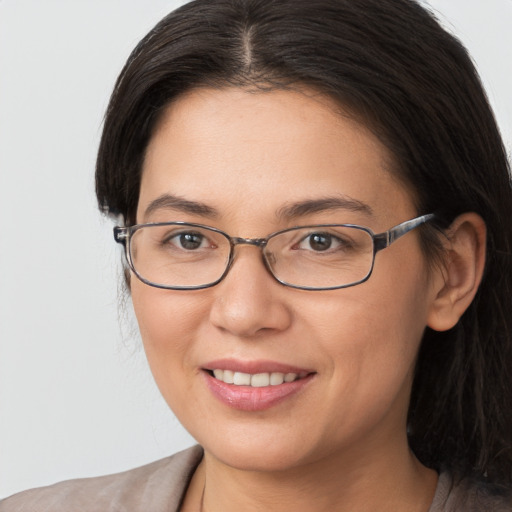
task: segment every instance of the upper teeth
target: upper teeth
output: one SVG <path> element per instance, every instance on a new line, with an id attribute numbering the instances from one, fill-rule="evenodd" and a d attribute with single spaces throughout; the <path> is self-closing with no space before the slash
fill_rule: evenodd
<path id="1" fill-rule="evenodd" d="M 253 387 L 263 387 L 271 385 L 273 386 L 283 384 L 283 382 L 292 382 L 297 379 L 298 375 L 297 373 L 285 373 L 277 372 L 267 373 L 251 374 L 240 372 L 235 372 L 228 370 L 214 369 L 213 373 L 216 379 L 220 380 L 228 384 L 252 386 Z"/>

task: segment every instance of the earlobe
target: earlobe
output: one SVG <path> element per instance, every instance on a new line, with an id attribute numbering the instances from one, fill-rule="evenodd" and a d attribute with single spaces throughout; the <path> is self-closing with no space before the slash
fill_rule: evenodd
<path id="1" fill-rule="evenodd" d="M 470 305 L 478 289 L 484 272 L 486 248 L 486 226 L 482 218 L 477 213 L 465 213 L 456 218 L 447 232 L 446 248 L 443 262 L 433 280 L 434 290 L 434 297 L 428 314 L 427 325 L 434 330 L 444 331 L 454 327 L 462 315 Z"/>

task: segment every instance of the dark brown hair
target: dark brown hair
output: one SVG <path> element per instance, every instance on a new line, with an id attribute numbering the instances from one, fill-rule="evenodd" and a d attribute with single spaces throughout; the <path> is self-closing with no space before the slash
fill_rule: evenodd
<path id="1" fill-rule="evenodd" d="M 394 172 L 414 190 L 419 214 L 436 212 L 434 227 L 421 230 L 423 246 L 430 259 L 435 256 L 439 234 L 458 215 L 469 210 L 479 213 L 489 228 L 485 277 L 473 303 L 454 328 L 444 333 L 427 330 L 420 350 L 409 411 L 409 437 L 411 447 L 424 465 L 511 486 L 512 478 L 512 194 L 508 161 L 494 118 L 474 66 L 460 42 L 442 28 L 431 13 L 412 0 L 196 0 L 165 17 L 136 47 L 118 78 L 108 109 L 97 161 L 97 196 L 101 210 L 114 214 L 122 214 L 127 224 L 134 223 L 144 154 L 153 129 L 164 107 L 185 91 L 202 86 L 241 86 L 264 90 L 306 85 L 334 98 L 372 129 L 394 156 L 398 164 Z"/>

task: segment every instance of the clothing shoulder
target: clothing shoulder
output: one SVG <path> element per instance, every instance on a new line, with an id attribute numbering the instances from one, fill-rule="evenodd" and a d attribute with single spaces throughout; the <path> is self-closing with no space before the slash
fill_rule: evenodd
<path id="1" fill-rule="evenodd" d="M 429 512 L 512 512 L 512 490 L 503 488 L 489 484 L 466 479 L 459 482 L 455 482 L 448 473 L 442 473 L 439 478 L 439 482 L 433 502 Z"/>
<path id="2" fill-rule="evenodd" d="M 111 475 L 66 481 L 50 486 L 25 491 L 14 495 L 0 502 L 0 512 L 69 512 L 74 509 L 83 512 L 171 512 L 178 509 L 185 490 L 195 469 L 202 457 L 202 448 L 195 446 L 172 456 L 135 469 Z"/>

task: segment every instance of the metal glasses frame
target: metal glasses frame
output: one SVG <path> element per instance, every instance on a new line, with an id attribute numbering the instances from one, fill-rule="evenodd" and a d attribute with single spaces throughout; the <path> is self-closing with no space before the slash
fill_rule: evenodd
<path id="1" fill-rule="evenodd" d="M 262 252 L 262 260 L 267 270 L 277 282 L 285 286 L 297 289 L 315 291 L 340 289 L 355 286 L 368 280 L 373 272 L 376 254 L 389 246 L 404 235 L 423 224 L 435 218 L 435 214 L 427 214 L 403 222 L 384 232 L 376 234 L 369 228 L 354 224 L 325 224 L 297 226 L 272 233 L 264 238 L 250 238 L 232 237 L 219 229 L 200 224 L 179 221 L 141 224 L 124 227 L 116 226 L 114 230 L 114 240 L 124 246 L 126 259 L 131 269 L 140 281 L 150 286 L 163 289 L 180 290 L 197 290 L 212 287 L 222 281 L 228 273 L 234 261 L 234 250 L 237 245 L 251 245 L 259 247 Z M 373 240 L 373 253 L 371 266 L 366 276 L 355 282 L 338 286 L 324 287 L 311 287 L 295 285 L 287 282 L 275 275 L 263 252 L 269 240 L 283 233 L 306 228 L 323 228 L 336 226 L 353 228 L 365 231 Z M 147 226 L 166 226 L 183 225 L 205 229 L 215 232 L 225 237 L 230 242 L 230 252 L 226 268 L 222 275 L 213 282 L 202 285 L 192 286 L 178 286 L 162 285 L 148 280 L 141 276 L 135 268 L 132 261 L 130 247 L 131 238 L 136 231 Z"/>

